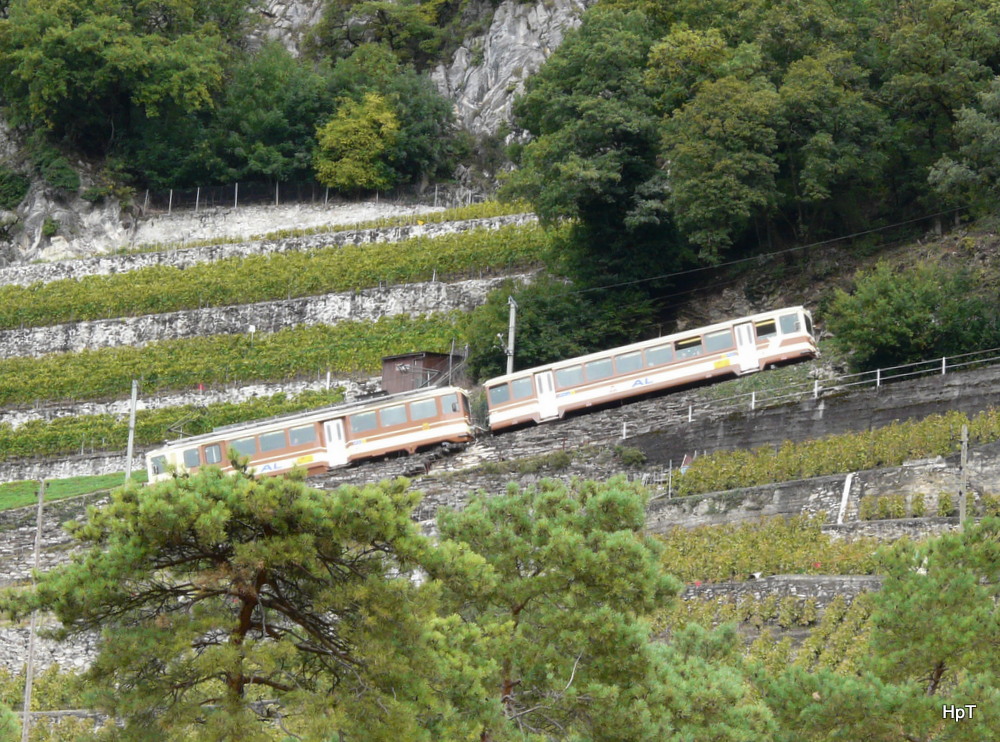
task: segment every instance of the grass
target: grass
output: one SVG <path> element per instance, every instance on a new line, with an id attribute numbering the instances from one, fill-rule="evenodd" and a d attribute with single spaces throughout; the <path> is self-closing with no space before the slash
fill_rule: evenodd
<path id="1" fill-rule="evenodd" d="M 103 475 L 86 476 L 46 481 L 45 501 L 48 502 L 112 489 L 122 485 L 124 481 L 124 472 Z M 36 504 L 39 486 L 38 481 L 28 480 L 0 484 L 0 510 L 5 510 L 29 506 Z M 145 483 L 149 477 L 144 470 L 132 473 L 132 482 Z"/>

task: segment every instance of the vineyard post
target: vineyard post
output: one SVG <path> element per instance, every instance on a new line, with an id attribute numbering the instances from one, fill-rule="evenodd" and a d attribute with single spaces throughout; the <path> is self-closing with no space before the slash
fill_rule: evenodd
<path id="1" fill-rule="evenodd" d="M 513 371 L 515 343 L 515 332 L 517 304 L 513 297 L 509 295 L 508 300 L 510 309 L 509 314 L 508 342 L 507 351 L 507 362 L 506 373 L 510 375 Z"/>
<path id="2" fill-rule="evenodd" d="M 37 615 L 37 611 L 32 611 L 30 622 L 28 650 L 23 706 L 23 717 L 21 742 L 28 742 L 31 720 L 31 699 L 33 682 L 35 641 Z M 34 548 L 34 571 L 39 570 L 45 481 L 41 479 L 39 487 L 36 520 L 36 530 Z M 34 585 L 35 580 L 33 571 L 32 581 Z"/>
<path id="3" fill-rule="evenodd" d="M 125 484 L 127 485 L 131 478 L 134 449 L 135 425 L 138 388 L 138 380 L 132 379 L 132 387 L 129 420 L 129 428 L 127 448 L 127 455 L 125 477 Z"/>

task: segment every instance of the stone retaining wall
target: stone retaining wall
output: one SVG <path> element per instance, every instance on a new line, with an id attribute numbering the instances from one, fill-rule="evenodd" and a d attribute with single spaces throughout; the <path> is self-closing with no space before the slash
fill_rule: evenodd
<path id="1" fill-rule="evenodd" d="M 89 275 L 104 275 L 122 273 L 157 265 L 185 268 L 197 264 L 235 257 L 301 251 L 337 246 L 400 241 L 420 236 L 432 237 L 478 229 L 496 229 L 503 226 L 531 223 L 537 219 L 532 213 L 462 221 L 345 231 L 267 241 L 258 241 L 190 248 L 172 251 L 135 253 L 11 267 L 0 269 L 0 285 L 29 285 L 33 283 L 78 278 Z"/>
<path id="2" fill-rule="evenodd" d="M 883 579 L 877 576 L 827 576 L 805 575 L 776 575 L 759 579 L 736 582 L 705 583 L 700 585 L 687 585 L 681 597 L 686 599 L 738 601 L 744 599 L 764 600 L 772 596 L 780 598 L 788 596 L 814 600 L 821 611 L 838 595 L 851 600 L 859 594 L 879 590 Z"/>
<path id="3" fill-rule="evenodd" d="M 244 305 L 206 308 L 107 320 L 75 322 L 51 326 L 0 331 L 0 358 L 43 355 L 127 345 L 139 347 L 151 342 L 220 334 L 246 334 L 252 325 L 258 333 L 269 333 L 297 325 L 335 324 L 342 321 L 374 321 L 381 317 L 402 314 L 416 315 L 460 309 L 469 311 L 483 302 L 487 293 L 511 277 L 505 276 L 451 283 L 427 282 Z"/>

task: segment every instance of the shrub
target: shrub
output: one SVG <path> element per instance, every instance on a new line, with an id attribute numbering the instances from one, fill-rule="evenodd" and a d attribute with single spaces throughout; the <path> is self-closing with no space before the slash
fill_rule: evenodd
<path id="1" fill-rule="evenodd" d="M 878 507 L 878 498 L 868 495 L 861 498 L 858 511 L 858 519 L 866 521 L 876 519 Z"/>
<path id="2" fill-rule="evenodd" d="M 980 505 L 983 517 L 991 517 L 1000 516 L 1000 496 L 993 494 L 984 493 L 980 500 Z"/>
<path id="3" fill-rule="evenodd" d="M 27 194 L 30 184 L 30 179 L 5 167 L 0 166 L 0 209 L 7 210 L 15 209 L 23 200 Z"/>
<path id="4" fill-rule="evenodd" d="M 50 238 L 57 234 L 61 225 L 59 221 L 50 217 L 46 217 L 44 220 L 41 231 L 44 236 Z"/>
<path id="5" fill-rule="evenodd" d="M 623 465 L 629 467 L 636 466 L 640 466 L 646 463 L 647 458 L 644 452 L 638 448 L 619 445 L 614 448 L 615 455 Z"/>
<path id="6" fill-rule="evenodd" d="M 922 518 L 926 516 L 926 510 L 925 495 L 922 493 L 914 493 L 911 497 L 911 501 L 910 505 L 912 518 Z"/>
<path id="7" fill-rule="evenodd" d="M 834 335 L 834 344 L 843 352 L 850 353 L 851 365 L 858 371 L 882 368 L 1000 345 L 1000 322 L 994 303 L 976 293 L 982 279 L 968 270 L 947 268 L 939 265 L 922 264 L 899 270 L 882 261 L 871 271 L 857 273 L 853 295 L 838 289 L 825 317 L 828 328 Z"/>
<path id="8" fill-rule="evenodd" d="M 943 492 L 938 495 L 937 510 L 938 517 L 954 517 L 957 513 L 957 507 L 955 504 L 953 494 Z"/>

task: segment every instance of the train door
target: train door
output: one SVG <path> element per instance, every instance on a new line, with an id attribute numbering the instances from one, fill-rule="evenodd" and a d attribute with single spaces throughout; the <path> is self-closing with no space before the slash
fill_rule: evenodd
<path id="1" fill-rule="evenodd" d="M 325 432 L 327 444 L 328 456 L 329 467 L 345 466 L 348 462 L 347 449 L 345 435 L 344 420 L 341 418 L 325 422 Z"/>
<path id="2" fill-rule="evenodd" d="M 555 392 L 553 374 L 550 370 L 534 374 L 539 410 L 539 415 L 541 420 L 546 420 L 554 418 L 558 416 L 558 409 Z"/>
<path id="3" fill-rule="evenodd" d="M 757 350 L 755 330 L 752 322 L 746 322 L 734 326 L 740 371 L 739 373 L 744 374 L 759 370 L 759 359 Z"/>

